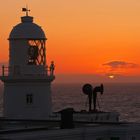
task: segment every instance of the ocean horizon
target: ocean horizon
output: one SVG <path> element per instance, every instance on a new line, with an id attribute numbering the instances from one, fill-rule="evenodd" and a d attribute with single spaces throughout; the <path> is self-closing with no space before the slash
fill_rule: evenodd
<path id="1" fill-rule="evenodd" d="M 120 120 L 122 121 L 135 122 L 140 122 L 140 83 L 105 83 L 104 86 L 104 94 L 102 95 L 98 94 L 98 110 L 102 111 L 111 112 L 118 112 L 120 115 Z M 70 108 L 74 108 L 74 110 L 79 111 L 84 110 L 88 110 L 88 106 L 87 97 L 82 91 L 82 86 L 85 84 L 81 83 L 53 83 L 52 86 L 52 98 L 53 110 L 54 112 L 62 110 L 62 109 L 70 107 Z M 3 85 L 4 84 L 0 83 L 0 115 L 2 115 L 3 107 Z M 93 87 L 98 86 L 100 85 L 96 83 L 92 83 Z"/>

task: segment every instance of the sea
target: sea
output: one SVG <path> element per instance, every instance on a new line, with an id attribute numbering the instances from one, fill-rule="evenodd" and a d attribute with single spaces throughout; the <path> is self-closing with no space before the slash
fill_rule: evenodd
<path id="1" fill-rule="evenodd" d="M 102 95 L 98 92 L 98 101 L 97 106 L 98 110 L 108 112 L 118 112 L 120 115 L 120 121 L 135 122 L 140 122 L 140 83 L 104 83 L 104 92 Z M 66 108 L 74 108 L 74 110 L 79 111 L 84 110 L 88 110 L 88 97 L 82 91 L 83 83 L 53 83 L 52 86 L 52 98 L 53 110 L 54 112 L 59 111 Z M 0 83 L 0 115 L 2 115 L 3 107 L 3 85 L 4 84 Z M 99 84 L 95 83 L 91 83 L 92 87 L 99 86 Z"/>

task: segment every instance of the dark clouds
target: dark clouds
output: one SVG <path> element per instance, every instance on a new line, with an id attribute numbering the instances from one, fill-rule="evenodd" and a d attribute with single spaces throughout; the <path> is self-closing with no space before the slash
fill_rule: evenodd
<path id="1" fill-rule="evenodd" d="M 104 66 L 108 66 L 113 69 L 124 68 L 134 68 L 138 67 L 138 65 L 134 63 L 131 63 L 123 61 L 113 61 L 103 64 Z"/>

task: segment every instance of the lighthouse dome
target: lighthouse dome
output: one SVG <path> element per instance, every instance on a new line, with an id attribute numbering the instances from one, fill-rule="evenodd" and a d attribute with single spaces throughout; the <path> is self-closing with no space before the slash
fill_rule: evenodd
<path id="1" fill-rule="evenodd" d="M 46 39 L 45 33 L 44 32 L 40 26 L 34 23 L 33 22 L 33 17 L 27 16 L 23 16 L 25 17 L 21 17 L 21 23 L 20 23 L 14 27 L 13 28 L 9 36 L 9 38 L 10 40 L 15 39 Z"/>

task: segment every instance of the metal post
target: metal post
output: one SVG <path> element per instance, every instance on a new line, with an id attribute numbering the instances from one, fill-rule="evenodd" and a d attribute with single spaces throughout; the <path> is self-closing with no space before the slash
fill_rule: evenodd
<path id="1" fill-rule="evenodd" d="M 4 76 L 4 68 L 5 68 L 3 64 L 2 69 L 2 76 Z"/>
<path id="2" fill-rule="evenodd" d="M 46 75 L 48 75 L 48 65 L 46 65 L 45 68 Z"/>
<path id="3" fill-rule="evenodd" d="M 54 74 L 54 72 L 55 66 L 53 61 L 51 61 L 50 70 L 50 76 L 53 76 Z"/>

